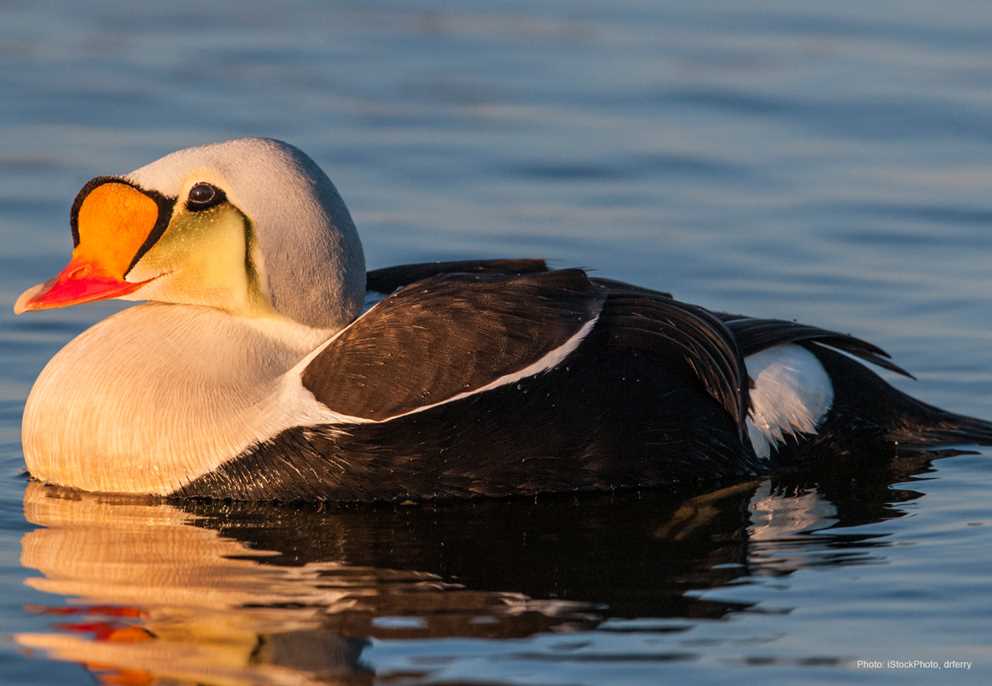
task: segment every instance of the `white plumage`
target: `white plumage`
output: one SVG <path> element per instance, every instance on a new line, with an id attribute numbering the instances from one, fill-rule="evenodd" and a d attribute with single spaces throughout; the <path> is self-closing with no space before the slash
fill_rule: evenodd
<path id="1" fill-rule="evenodd" d="M 762 458 L 768 458 L 774 449 L 784 443 L 791 436 L 799 433 L 814 434 L 831 408 L 834 396 L 833 385 L 824 367 L 812 353 L 799 345 L 782 345 L 773 347 L 747 357 L 745 361 L 749 374 L 756 383 L 750 394 L 751 412 L 747 424 L 751 441 L 757 455 Z"/>

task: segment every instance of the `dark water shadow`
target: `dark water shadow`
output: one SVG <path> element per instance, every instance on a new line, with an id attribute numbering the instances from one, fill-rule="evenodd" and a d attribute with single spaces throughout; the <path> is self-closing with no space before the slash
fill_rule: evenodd
<path id="1" fill-rule="evenodd" d="M 71 601 L 27 608 L 52 619 L 50 631 L 16 634 L 17 643 L 52 658 L 80 663 L 104 683 L 368 683 L 383 676 L 362 659 L 372 639 L 524 639 L 546 634 L 648 631 L 656 635 L 688 633 L 697 621 L 726 619 L 741 613 L 771 611 L 751 603 L 700 597 L 699 591 L 722 588 L 721 596 L 733 597 L 733 588 L 759 575 L 787 576 L 807 566 L 884 563 L 885 535 L 844 532 L 844 528 L 902 516 L 900 505 L 922 494 L 892 484 L 918 478 L 929 469 L 930 457 L 914 457 L 880 465 L 867 458 L 844 466 L 734 486 L 677 503 L 654 493 L 367 508 L 286 507 L 262 504 L 195 502 L 184 507 L 68 493 L 30 482 L 24 498 L 25 518 L 38 528 L 23 535 L 21 565 L 38 572 L 26 585 Z M 657 661 L 694 659 L 697 654 L 661 645 Z M 430 677 L 430 664 L 408 678 Z"/>

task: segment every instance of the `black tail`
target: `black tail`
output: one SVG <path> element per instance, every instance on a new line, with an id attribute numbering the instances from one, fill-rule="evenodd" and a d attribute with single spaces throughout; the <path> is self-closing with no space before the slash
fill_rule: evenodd
<path id="1" fill-rule="evenodd" d="M 820 360 L 829 374 L 834 387 L 834 404 L 821 433 L 827 433 L 837 444 L 889 446 L 900 452 L 928 450 L 941 447 L 968 445 L 992 445 L 992 422 L 945 411 L 918 400 L 897 389 L 859 362 L 828 349 L 814 345 L 809 348 Z"/>
<path id="2" fill-rule="evenodd" d="M 992 422 L 967 416 L 950 413 L 917 401 L 921 412 L 915 416 L 907 416 L 905 422 L 890 431 L 888 437 L 892 442 L 906 449 L 928 448 L 951 445 L 992 445 Z"/>

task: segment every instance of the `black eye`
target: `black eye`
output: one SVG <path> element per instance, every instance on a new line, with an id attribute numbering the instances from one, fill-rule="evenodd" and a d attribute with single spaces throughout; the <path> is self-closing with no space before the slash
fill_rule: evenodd
<path id="1" fill-rule="evenodd" d="M 223 202 L 226 198 L 224 192 L 220 189 L 206 182 L 198 182 L 189 191 L 187 202 L 187 209 L 194 211 L 200 211 L 211 208 Z"/>

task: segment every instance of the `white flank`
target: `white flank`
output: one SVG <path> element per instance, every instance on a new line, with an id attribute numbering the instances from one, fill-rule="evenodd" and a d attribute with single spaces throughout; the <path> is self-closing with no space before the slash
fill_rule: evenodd
<path id="1" fill-rule="evenodd" d="M 813 434 L 832 406 L 834 395 L 832 382 L 819 360 L 809 351 L 799 345 L 780 345 L 746 357 L 745 362 L 750 376 L 756 382 L 750 393 L 751 411 L 747 423 L 750 438 L 756 454 L 765 459 L 791 435 L 799 433 Z"/>

